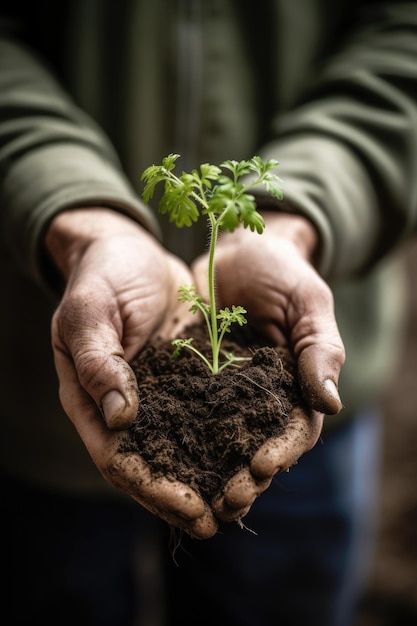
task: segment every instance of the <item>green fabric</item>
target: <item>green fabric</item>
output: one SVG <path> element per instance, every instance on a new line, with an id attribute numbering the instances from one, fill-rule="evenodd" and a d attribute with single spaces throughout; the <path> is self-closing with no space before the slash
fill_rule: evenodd
<path id="1" fill-rule="evenodd" d="M 345 408 L 340 418 L 328 418 L 328 423 L 348 418 L 362 405 L 373 402 L 389 376 L 404 325 L 403 314 L 405 297 L 401 271 L 394 256 L 380 260 L 415 232 L 417 215 L 417 2 L 376 2 L 308 0 L 276 0 L 256 5 L 248 0 L 101 0 L 25 1 L 5 3 L 0 20 L 0 244 L 2 299 L 0 314 L 2 419 L 1 464 L 10 471 L 57 488 L 105 488 L 59 404 L 50 346 L 49 321 L 55 302 L 46 288 L 52 286 L 42 252 L 42 235 L 53 214 L 72 206 L 108 205 L 133 217 L 158 236 L 161 229 L 167 247 L 189 261 L 205 247 L 206 232 L 176 231 L 140 201 L 140 176 L 143 169 L 171 151 L 180 153 L 183 170 L 205 161 L 216 163 L 228 158 L 247 158 L 257 153 L 279 160 L 286 203 L 313 220 L 322 236 L 319 269 L 334 289 L 336 313 L 348 354 L 340 383 Z M 44 374 L 39 381 L 25 379 L 32 365 Z M 31 348 L 28 365 L 21 369 L 27 346 Z M 22 378 L 28 386 L 30 393 L 22 393 Z"/>

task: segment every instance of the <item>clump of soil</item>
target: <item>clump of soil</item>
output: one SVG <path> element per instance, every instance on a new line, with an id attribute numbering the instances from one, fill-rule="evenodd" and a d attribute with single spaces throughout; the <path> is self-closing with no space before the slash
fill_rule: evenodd
<path id="1" fill-rule="evenodd" d="M 294 363 L 288 351 L 282 348 L 272 348 L 246 326 L 227 335 L 223 343 L 224 351 L 251 358 L 239 367 L 228 366 L 219 374 L 211 375 L 202 360 L 188 349 L 183 349 L 179 357 L 174 359 L 172 342 L 159 340 L 147 344 L 131 365 L 139 383 L 140 407 L 136 420 L 127 432 L 122 451 L 141 455 L 150 465 L 154 473 L 180 480 L 189 485 L 207 501 L 220 492 L 230 478 L 249 463 L 254 454 L 267 439 L 281 435 L 285 430 L 291 410 L 302 402 L 295 376 Z M 194 338 L 193 344 L 209 358 L 211 354 L 204 325 L 196 325 L 186 330 L 185 336 Z"/>

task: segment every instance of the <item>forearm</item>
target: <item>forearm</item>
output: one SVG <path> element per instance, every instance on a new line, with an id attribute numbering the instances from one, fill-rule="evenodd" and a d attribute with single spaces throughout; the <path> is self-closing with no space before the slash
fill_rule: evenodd
<path id="1" fill-rule="evenodd" d="M 51 219 L 64 209 L 80 206 L 106 206 L 128 215 L 156 233 L 157 225 L 152 215 L 139 199 L 124 176 L 112 147 L 104 135 L 87 116 L 77 108 L 38 59 L 21 45 L 4 38 L 0 40 L 0 165 L 3 177 L 0 189 L 1 231 L 5 244 L 18 263 L 37 280 L 43 281 L 42 248 L 45 231 Z"/>
<path id="2" fill-rule="evenodd" d="M 111 209 L 103 207 L 81 207 L 74 209 L 60 212 L 51 220 L 45 233 L 44 242 L 44 251 L 50 261 L 63 279 L 67 280 L 82 258 L 85 251 L 93 242 L 98 240 L 110 242 L 117 238 L 135 238 L 137 247 L 147 246 L 152 237 L 142 226 L 126 216 Z"/>
<path id="3" fill-rule="evenodd" d="M 304 214 L 315 224 L 322 242 L 319 264 L 320 271 L 327 279 L 362 273 L 417 227 L 415 204 L 417 193 L 417 72 L 417 3 L 372 3 L 372 13 L 357 20 L 358 25 L 343 47 L 325 65 L 309 96 L 301 106 L 286 115 L 279 116 L 272 123 L 272 139 L 260 152 L 263 158 L 277 158 L 280 162 L 279 173 L 283 180 L 284 198 L 294 211 Z"/>

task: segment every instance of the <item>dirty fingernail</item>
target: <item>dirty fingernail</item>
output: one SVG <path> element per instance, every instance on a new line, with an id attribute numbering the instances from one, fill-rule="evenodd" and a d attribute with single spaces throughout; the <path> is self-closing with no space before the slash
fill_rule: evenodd
<path id="1" fill-rule="evenodd" d="M 329 379 L 326 379 L 324 384 L 325 388 L 328 393 L 334 400 L 337 404 L 338 405 L 335 412 L 341 411 L 342 405 L 341 401 L 337 387 L 333 380 Z"/>
<path id="2" fill-rule="evenodd" d="M 117 390 L 112 390 L 105 395 L 102 401 L 102 409 L 103 415 L 107 425 L 111 428 L 114 428 L 118 426 L 120 414 L 125 410 L 126 404 L 125 398 Z"/>

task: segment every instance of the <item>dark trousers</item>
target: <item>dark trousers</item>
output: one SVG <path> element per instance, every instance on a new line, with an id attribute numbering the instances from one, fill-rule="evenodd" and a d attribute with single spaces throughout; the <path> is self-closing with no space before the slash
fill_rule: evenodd
<path id="1" fill-rule="evenodd" d="M 276 476 L 271 486 L 255 503 L 243 521 L 247 529 L 232 524 L 226 525 L 213 539 L 203 542 L 185 538 L 176 555 L 177 567 L 170 580 L 173 622 L 183 613 L 182 624 L 206 626 L 222 621 L 231 626 L 352 626 L 372 555 L 379 463 L 380 415 L 371 410 L 336 432 L 327 435 L 287 473 Z M 189 596 L 198 598 L 194 604 L 188 601 Z"/>
<path id="2" fill-rule="evenodd" d="M 95 499 L 75 498 L 43 492 L 2 477 L 2 563 L 5 582 L 2 587 L 2 603 L 9 625 L 52 626 L 200 626 L 226 623 L 231 626 L 350 626 L 371 554 L 378 463 L 379 417 L 370 411 L 339 430 L 326 436 L 287 473 L 278 475 L 271 486 L 255 503 L 241 528 L 236 524 L 225 524 L 213 539 L 201 541 L 182 536 L 131 501 L 117 503 Z"/>

